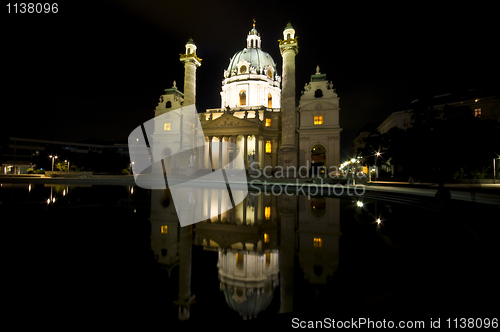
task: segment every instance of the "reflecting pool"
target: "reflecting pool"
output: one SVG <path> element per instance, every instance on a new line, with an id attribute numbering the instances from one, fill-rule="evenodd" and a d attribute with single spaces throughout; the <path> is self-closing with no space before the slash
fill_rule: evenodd
<path id="1" fill-rule="evenodd" d="M 279 320 L 289 327 L 293 316 L 312 319 L 374 317 L 390 318 L 469 317 L 493 317 L 492 312 L 498 314 L 498 255 L 499 207 L 465 202 L 437 203 L 428 198 L 410 198 L 405 201 L 381 200 L 361 196 L 343 197 L 314 197 L 251 192 L 243 202 L 221 214 L 190 226 L 180 227 L 170 190 L 146 190 L 133 186 L 79 186 L 3 183 L 0 187 L 0 218 L 7 255 L 6 280 L 7 298 L 11 309 L 42 321 L 75 324 L 105 320 L 111 323 L 135 320 L 145 324 L 170 326 L 220 324 L 256 324 Z M 212 202 L 211 209 L 225 210 L 226 200 Z"/>

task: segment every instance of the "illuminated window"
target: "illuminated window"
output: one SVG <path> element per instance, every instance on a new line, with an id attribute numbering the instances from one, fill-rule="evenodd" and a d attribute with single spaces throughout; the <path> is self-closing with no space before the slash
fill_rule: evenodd
<path id="1" fill-rule="evenodd" d="M 320 238 L 314 238 L 313 243 L 314 248 L 322 248 L 323 242 L 322 244 L 322 239 Z"/>
<path id="2" fill-rule="evenodd" d="M 323 116 L 314 116 L 314 125 L 319 125 L 323 124 Z"/>
<path id="3" fill-rule="evenodd" d="M 268 220 L 270 219 L 271 213 L 271 207 L 267 206 L 266 208 L 265 206 L 265 219 Z"/>
<path id="4" fill-rule="evenodd" d="M 270 242 L 270 238 L 268 234 L 266 233 L 264 233 L 264 243 L 268 243 Z"/>
<path id="5" fill-rule="evenodd" d="M 240 90 L 239 97 L 239 105 L 242 106 L 246 105 L 246 93 L 243 89 L 241 92 Z"/>
<path id="6" fill-rule="evenodd" d="M 240 68 L 240 73 L 243 74 L 246 72 L 246 66 L 244 65 L 243 64 Z"/>
<path id="7" fill-rule="evenodd" d="M 270 251 L 267 251 L 266 254 L 266 267 L 269 267 L 270 263 Z"/>
<path id="8" fill-rule="evenodd" d="M 266 141 L 265 150 L 266 153 L 271 153 L 271 147 L 272 149 L 271 142 L 272 141 Z"/>
<path id="9" fill-rule="evenodd" d="M 272 108 L 272 96 L 269 92 L 268 97 L 268 108 Z M 267 122 L 266 125 L 267 127 Z"/>
<path id="10" fill-rule="evenodd" d="M 481 109 L 479 108 L 474 110 L 475 117 L 481 117 Z"/>
<path id="11" fill-rule="evenodd" d="M 243 270 L 244 258 L 243 254 L 241 253 L 236 253 L 236 266 L 238 270 Z"/>
<path id="12" fill-rule="evenodd" d="M 171 130 L 171 124 L 170 122 L 166 122 L 165 124 L 164 122 L 164 130 L 167 131 Z"/>
<path id="13" fill-rule="evenodd" d="M 168 234 L 168 225 L 161 225 L 161 233 L 164 234 Z"/>
<path id="14" fill-rule="evenodd" d="M 265 125 L 266 127 L 270 127 L 271 125 L 272 120 L 269 118 L 267 118 L 266 121 Z"/>
<path id="15" fill-rule="evenodd" d="M 268 78 L 272 79 L 270 78 L 272 78 L 272 74 L 273 74 L 271 70 L 272 69 L 268 69 L 267 74 Z"/>

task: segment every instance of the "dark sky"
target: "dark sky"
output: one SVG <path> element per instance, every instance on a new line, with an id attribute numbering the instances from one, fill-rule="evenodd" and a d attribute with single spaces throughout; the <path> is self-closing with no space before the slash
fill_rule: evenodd
<path id="1" fill-rule="evenodd" d="M 76 141 L 88 138 L 125 140 L 132 129 L 152 117 L 160 94 L 176 80 L 182 91 L 183 83 L 183 64 L 178 59 L 188 38 L 193 38 L 198 48 L 197 55 L 204 60 L 197 72 L 197 110 L 220 107 L 220 94 L 223 72 L 234 53 L 245 47 L 246 37 L 254 19 L 262 40 L 262 49 L 273 57 L 281 74 L 282 63 L 277 41 L 288 21 L 292 23 L 299 38 L 299 52 L 296 58 L 297 97 L 318 65 L 336 87 L 340 98 L 341 147 L 342 154 L 347 153 L 357 132 L 368 122 L 381 123 L 391 112 L 406 109 L 410 101 L 421 96 L 445 93 L 457 89 L 498 87 L 498 27 L 493 16 L 497 9 L 477 6 L 426 6 L 420 2 L 384 5 L 379 2 L 352 2 L 348 5 L 334 1 L 312 1 L 272 3 L 268 1 L 117 1 L 70 1 L 60 5 L 57 14 L 7 14 L 6 8 L 2 9 L 1 31 L 2 47 L 2 135 Z"/>

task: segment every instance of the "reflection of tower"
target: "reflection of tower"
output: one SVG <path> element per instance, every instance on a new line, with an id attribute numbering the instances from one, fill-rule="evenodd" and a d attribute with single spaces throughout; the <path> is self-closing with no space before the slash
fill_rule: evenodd
<path id="1" fill-rule="evenodd" d="M 326 285 L 337 270 L 339 262 L 340 217 L 340 199 L 336 198 L 313 197 L 309 200 L 306 196 L 299 196 L 298 215 L 298 260 L 304 274 L 305 279 L 315 290 L 322 285 Z"/>
<path id="2" fill-rule="evenodd" d="M 180 227 L 179 221 L 168 187 L 166 190 L 152 190 L 151 205 L 151 247 L 155 255 L 157 262 L 170 273 L 177 266 L 179 266 L 179 295 L 178 300 L 174 302 L 179 308 L 179 320 L 185 320 L 189 318 L 189 307 L 193 302 L 195 296 L 191 294 L 191 268 L 192 246 L 192 226 Z"/>
<path id="3" fill-rule="evenodd" d="M 279 152 L 280 165 L 286 169 L 287 165 L 297 167 L 296 130 L 296 117 L 295 94 L 295 57 L 298 52 L 297 36 L 295 38 L 295 31 L 289 22 L 283 32 L 284 36 L 284 40 L 279 41 L 280 52 L 283 58 L 283 80 L 281 104 L 282 120 L 282 140 Z"/>
<path id="4" fill-rule="evenodd" d="M 297 196 L 280 195 L 279 198 L 279 210 L 281 217 L 280 250 L 280 289 L 281 297 L 280 301 L 281 305 L 280 309 L 280 313 L 293 312 L 294 272 L 295 240 L 295 228 L 297 213 Z"/>
<path id="5" fill-rule="evenodd" d="M 159 263 L 170 272 L 174 267 L 178 265 L 178 233 L 179 223 L 170 193 L 168 188 L 165 190 L 152 190 L 151 199 L 151 215 L 150 219 L 151 225 L 151 248 L 154 253 L 157 262 Z"/>
<path id="6" fill-rule="evenodd" d="M 179 320 L 187 320 L 190 316 L 190 305 L 194 303 L 195 296 L 191 292 L 191 269 L 192 247 L 192 225 L 188 225 L 180 228 L 179 237 L 179 254 L 180 258 L 179 263 L 179 299 L 174 303 L 179 306 Z"/>
<path id="7" fill-rule="evenodd" d="M 228 305 L 234 310 L 238 312 L 244 319 L 255 318 L 258 313 L 266 309 L 272 301 L 274 290 L 278 283 L 278 254 L 277 250 L 272 250 L 264 252 L 249 251 L 230 249 L 223 251 L 222 248 L 219 252 L 219 259 L 218 264 L 221 290 L 223 291 Z"/>

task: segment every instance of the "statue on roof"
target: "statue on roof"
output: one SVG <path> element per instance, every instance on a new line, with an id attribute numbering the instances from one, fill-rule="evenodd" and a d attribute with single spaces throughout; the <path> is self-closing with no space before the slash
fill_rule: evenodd
<path id="1" fill-rule="evenodd" d="M 174 79 L 172 88 L 177 89 L 176 85 L 176 81 Z"/>
<path id="2" fill-rule="evenodd" d="M 319 64 L 316 68 L 316 75 L 322 74 L 320 72 L 320 69 Z"/>

